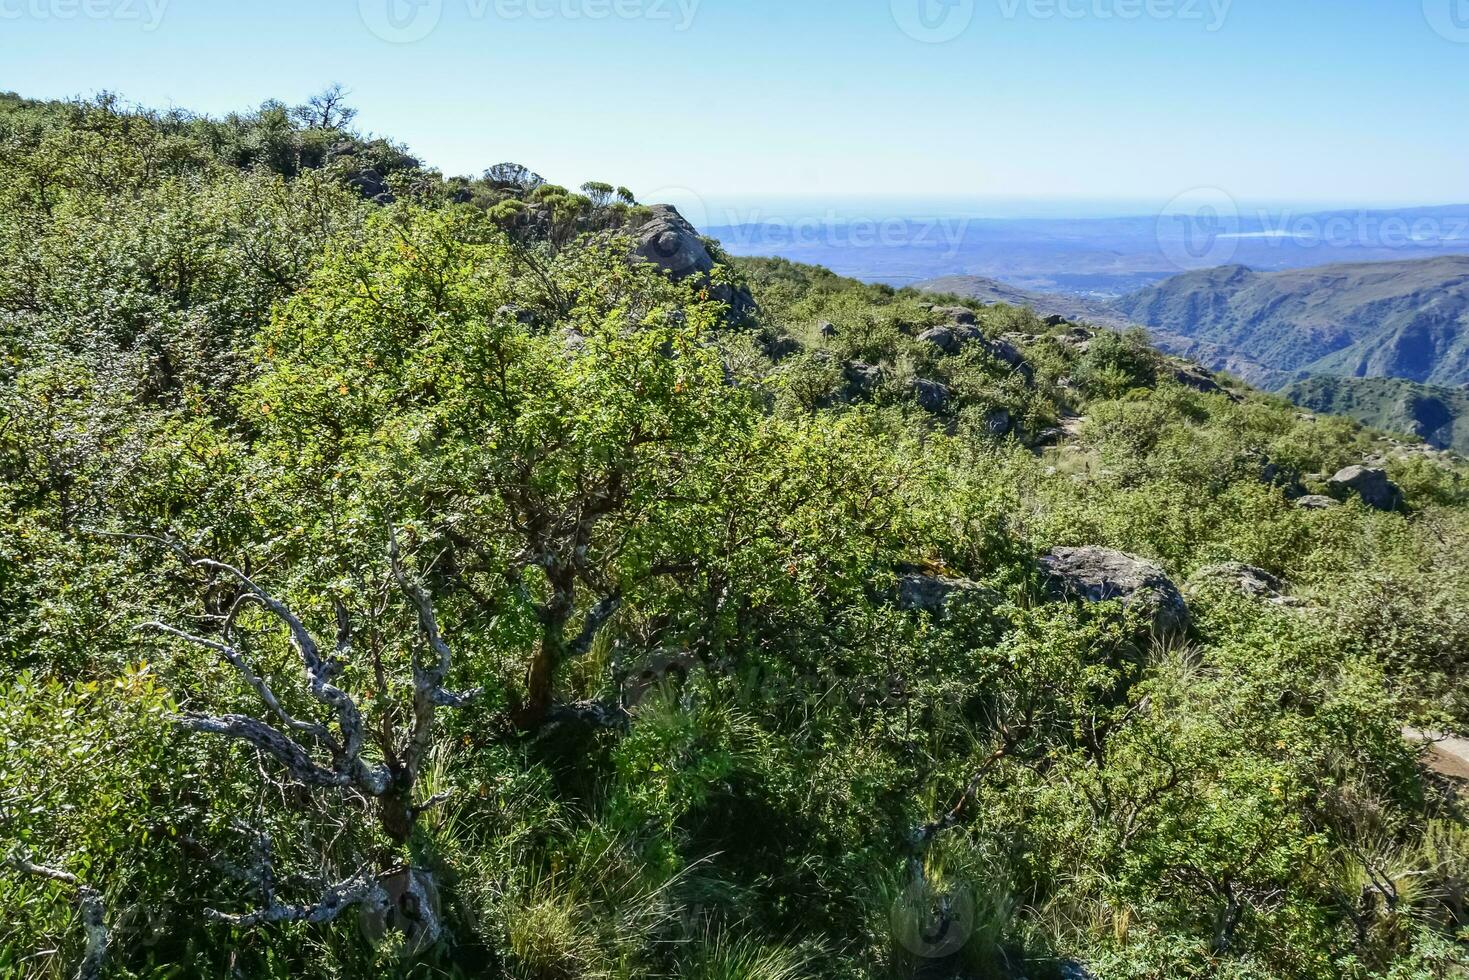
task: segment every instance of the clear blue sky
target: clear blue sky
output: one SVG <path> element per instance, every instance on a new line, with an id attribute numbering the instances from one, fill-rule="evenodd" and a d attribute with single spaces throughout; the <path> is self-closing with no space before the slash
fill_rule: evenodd
<path id="1" fill-rule="evenodd" d="M 1240 200 L 1348 204 L 1469 202 L 1469 0 L 233 0 L 0 0 L 0 87 L 42 98 L 115 90 L 134 102 L 220 113 L 274 97 L 293 102 L 335 80 L 352 90 L 361 128 L 395 137 L 447 172 L 476 172 L 501 159 L 518 160 L 567 185 L 595 178 L 629 185 L 646 196 L 665 188 L 688 188 L 711 199 L 888 195 L 1162 201 L 1199 186 L 1221 187 Z M 432 24 L 424 38 L 387 42 L 372 31 L 411 38 Z"/>

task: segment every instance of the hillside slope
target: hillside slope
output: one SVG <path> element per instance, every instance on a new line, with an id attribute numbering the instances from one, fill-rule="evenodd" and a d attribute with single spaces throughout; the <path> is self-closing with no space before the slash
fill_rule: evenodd
<path id="1" fill-rule="evenodd" d="M 871 285 L 778 259 L 730 259 L 673 211 L 601 182 L 560 188 L 511 163 L 459 179 L 279 102 L 222 120 L 128 110 L 113 102 L 32 104 L 0 99 L 0 886 L 0 975 L 36 977 L 491 977 L 509 980 L 989 980 L 1210 976 L 1326 980 L 1464 975 L 1469 832 L 1457 786 L 1432 773 L 1404 731 L 1469 732 L 1469 472 L 1452 460 L 1218 381 L 1149 347 L 1142 333 L 1042 321 L 1028 310 Z"/>
<path id="2" fill-rule="evenodd" d="M 1084 297 L 1027 290 L 986 277 L 957 275 L 941 277 L 918 284 L 915 288 L 922 292 L 955 296 L 988 304 L 1002 303 L 1035 311 L 1041 317 L 1060 315 L 1070 321 L 1088 323 L 1120 330 L 1140 325 L 1138 321 L 1105 301 Z M 1161 351 L 1197 361 L 1211 370 L 1226 372 L 1264 390 L 1276 390 L 1301 377 L 1300 373 L 1280 370 L 1236 350 L 1171 331 L 1149 328 L 1151 339 Z"/>
<path id="3" fill-rule="evenodd" d="M 1452 256 L 1416 261 L 1328 266 L 1263 274 L 1237 265 L 1183 274 L 1116 301 L 1116 310 L 1146 327 L 1216 346 L 1279 370 L 1361 377 L 1399 377 L 1422 383 L 1459 386 L 1469 379 L 1469 256 Z"/>
<path id="4" fill-rule="evenodd" d="M 1293 384 L 1281 393 L 1297 404 L 1315 411 L 1348 416 L 1375 428 L 1417 436 L 1437 448 L 1469 453 L 1469 390 L 1429 386 L 1392 378 L 1360 379 L 1316 377 Z"/>

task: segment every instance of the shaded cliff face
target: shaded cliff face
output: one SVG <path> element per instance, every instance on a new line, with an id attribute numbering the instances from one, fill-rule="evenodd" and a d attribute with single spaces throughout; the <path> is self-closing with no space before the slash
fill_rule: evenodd
<path id="1" fill-rule="evenodd" d="M 1225 349 L 1279 371 L 1330 374 L 1358 377 L 1395 377 L 1425 383 L 1455 386 L 1469 382 L 1469 255 L 1417 261 L 1333 266 L 1273 273 L 1258 273 L 1239 265 L 1184 274 L 1115 301 L 1115 309 L 1144 326 Z"/>

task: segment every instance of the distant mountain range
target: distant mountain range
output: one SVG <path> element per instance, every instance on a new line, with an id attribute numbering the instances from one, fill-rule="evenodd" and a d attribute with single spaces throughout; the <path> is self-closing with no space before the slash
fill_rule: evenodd
<path id="1" fill-rule="evenodd" d="M 1114 300 L 1030 291 L 981 276 L 945 276 L 918 284 L 925 291 L 1033 308 L 1039 315 L 1058 315 L 1116 328 L 1138 325 L 1148 329 L 1158 347 L 1234 375 L 1258 387 L 1281 392 L 1306 408 L 1351 416 L 1376 427 L 1422 437 L 1432 445 L 1469 452 L 1469 318 L 1469 256 L 1445 256 L 1413 261 L 1345 264 L 1263 273 L 1236 265 L 1186 273 Z"/>
<path id="2" fill-rule="evenodd" d="M 1236 353 L 1277 371 L 1357 377 L 1395 377 L 1422 383 L 1453 386 L 1469 383 L 1469 256 L 1448 256 L 1416 261 L 1354 264 L 1262 273 L 1237 265 L 1183 274 L 1115 301 L 1111 306 L 1130 320 L 1161 332 Z"/>
<path id="3" fill-rule="evenodd" d="M 1264 273 L 1236 265 L 1186 273 L 1114 300 L 1035 292 L 979 276 L 945 276 L 918 284 L 919 289 L 1032 307 L 1043 315 L 1058 314 L 1110 326 L 1144 325 L 1162 347 L 1267 388 L 1279 389 L 1308 376 L 1391 377 L 1450 387 L 1469 384 L 1469 256 L 1444 256 L 1423 260 L 1335 265 Z"/>
<path id="4" fill-rule="evenodd" d="M 1292 402 L 1315 411 L 1349 416 L 1375 428 L 1420 437 L 1437 448 L 1454 450 L 1469 456 L 1469 390 L 1419 385 L 1413 382 L 1391 378 L 1354 379 L 1322 376 L 1295 383 L 1283 392 Z"/>

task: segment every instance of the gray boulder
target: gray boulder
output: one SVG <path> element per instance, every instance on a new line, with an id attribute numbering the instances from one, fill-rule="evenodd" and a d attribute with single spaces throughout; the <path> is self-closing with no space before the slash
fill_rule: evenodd
<path id="1" fill-rule="evenodd" d="M 989 410 L 985 416 L 985 429 L 991 435 L 997 437 L 1003 436 L 1010 432 L 1013 425 L 1013 418 L 1008 408 L 1001 407 Z"/>
<path id="2" fill-rule="evenodd" d="M 993 593 L 977 583 L 966 579 L 953 578 L 930 573 L 910 566 L 899 568 L 897 587 L 897 601 L 899 607 L 906 610 L 922 612 L 941 617 L 947 614 L 952 601 L 961 601 L 994 599 Z"/>
<path id="3" fill-rule="evenodd" d="M 1188 582 L 1189 591 L 1199 591 L 1213 586 L 1234 589 L 1254 599 L 1274 605 L 1300 605 L 1299 599 L 1291 598 L 1284 583 L 1272 574 L 1249 564 L 1242 564 L 1237 561 L 1225 561 L 1225 564 L 1213 564 L 1195 573 Z"/>
<path id="4" fill-rule="evenodd" d="M 930 344 L 937 348 L 945 354 L 952 355 L 957 354 L 962 346 L 962 340 L 956 331 L 949 327 L 934 327 L 919 334 L 916 339 L 921 342 Z"/>
<path id="5" fill-rule="evenodd" d="M 936 307 L 931 308 L 933 313 L 948 319 L 950 323 L 963 326 L 976 326 L 978 321 L 975 312 L 965 307 L 956 306 L 952 307 Z"/>
<path id="6" fill-rule="evenodd" d="M 821 337 L 827 339 L 831 339 L 837 337 L 839 332 L 835 325 L 829 322 L 823 321 L 818 326 L 818 332 Z"/>
<path id="7" fill-rule="evenodd" d="M 1330 495 L 1343 501 L 1353 495 L 1358 496 L 1366 506 L 1383 511 L 1391 511 L 1399 509 L 1403 503 L 1401 490 L 1390 481 L 1385 470 L 1364 466 L 1353 466 L 1342 470 L 1329 480 L 1327 486 Z"/>
<path id="8" fill-rule="evenodd" d="M 764 341 L 761 345 L 763 351 L 768 358 L 775 362 L 779 362 L 802 351 L 803 347 L 795 338 L 782 334 Z"/>
<path id="9" fill-rule="evenodd" d="M 941 412 L 948 406 L 951 396 L 950 389 L 941 383 L 926 379 L 914 379 L 910 384 L 910 389 L 923 409 L 930 412 Z"/>
<path id="10" fill-rule="evenodd" d="M 715 266 L 715 261 L 695 228 L 684 219 L 675 208 L 669 205 L 654 205 L 650 207 L 651 216 L 645 224 L 633 232 L 634 257 L 657 266 L 676 282 L 691 281 L 697 284 L 707 283 Z M 724 285 L 710 287 L 710 297 L 728 305 L 732 316 L 740 317 L 754 310 L 756 304 L 748 291 Z"/>
<path id="11" fill-rule="evenodd" d="M 843 367 L 847 396 L 851 399 L 867 399 L 875 395 L 886 377 L 880 367 L 860 362 L 849 362 Z"/>
<path id="12" fill-rule="evenodd" d="M 1144 559 L 1100 547 L 1087 546 L 1076 548 L 1056 548 L 1037 562 L 1051 592 L 1056 597 L 1079 599 L 1089 602 L 1120 601 L 1126 608 L 1138 610 L 1149 616 L 1157 634 L 1176 635 L 1187 631 L 1190 620 L 1189 610 L 1180 590 L 1158 565 Z"/>
<path id="13" fill-rule="evenodd" d="M 985 350 L 992 358 L 1020 373 L 1027 382 L 1033 381 L 1034 375 L 1033 369 L 1017 346 L 1005 337 L 994 340 L 981 340 Z"/>
<path id="14" fill-rule="evenodd" d="M 652 205 L 650 219 L 634 232 L 635 254 L 640 258 L 655 265 L 677 280 L 700 274 L 707 274 L 713 270 L 715 262 L 695 229 L 679 213 L 674 207 L 667 205 Z"/>
<path id="15" fill-rule="evenodd" d="M 1297 508 L 1307 510 L 1326 510 L 1339 507 L 1340 502 L 1330 497 L 1321 495 L 1308 495 L 1298 498 L 1294 503 Z"/>
<path id="16" fill-rule="evenodd" d="M 1048 328 L 1053 328 L 1068 324 L 1070 322 L 1065 316 L 1059 315 L 1048 315 L 1042 322 Z"/>

